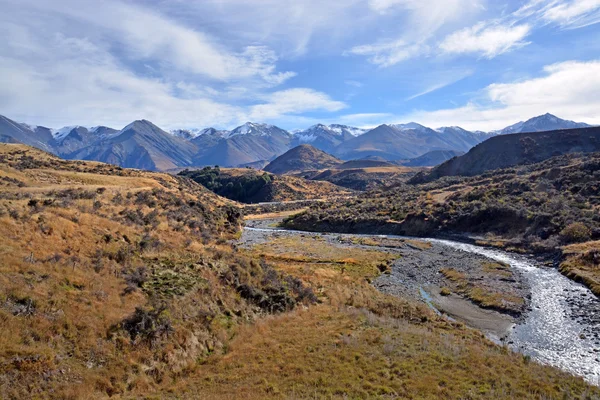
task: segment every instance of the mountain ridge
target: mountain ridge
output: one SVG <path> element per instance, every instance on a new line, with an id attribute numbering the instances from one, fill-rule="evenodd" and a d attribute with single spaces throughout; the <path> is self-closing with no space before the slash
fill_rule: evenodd
<path id="1" fill-rule="evenodd" d="M 125 167 L 155 169 L 213 165 L 232 167 L 270 161 L 301 144 L 310 144 L 316 148 L 344 160 L 378 157 L 390 161 L 414 159 L 432 151 L 466 151 L 491 137 L 515 130 L 538 130 L 557 126 L 561 129 L 577 128 L 590 125 L 561 119 L 551 114 L 544 114 L 494 132 L 469 131 L 456 126 L 433 129 L 417 123 L 381 125 L 372 129 L 357 128 L 339 124 L 316 124 L 304 130 L 289 132 L 274 125 L 248 122 L 230 131 L 211 128 L 174 130 L 167 132 L 152 124 L 155 136 L 151 139 L 141 133 L 141 138 L 121 137 L 130 126 L 118 130 L 103 126 L 89 128 L 79 125 L 53 129 L 26 123 L 19 123 L 4 117 L 0 117 L 0 141 L 28 144 L 68 159 L 81 158 L 112 163 Z"/>

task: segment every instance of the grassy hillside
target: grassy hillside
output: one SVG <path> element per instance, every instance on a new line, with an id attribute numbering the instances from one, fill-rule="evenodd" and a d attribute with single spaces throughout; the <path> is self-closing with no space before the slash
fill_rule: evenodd
<path id="1" fill-rule="evenodd" d="M 225 241 L 239 233 L 241 215 L 237 208 L 187 178 L 129 170 L 98 163 L 62 161 L 43 152 L 19 145 L 1 145 L 0 150 L 0 232 L 1 237 L 0 318 L 3 322 L 0 343 L 0 398 L 54 397 L 59 398 L 86 398 L 126 393 L 148 393 L 182 375 L 212 353 L 222 351 L 238 327 L 265 313 L 291 309 L 308 295 L 299 281 L 283 277 L 269 267 L 235 253 Z"/>
<path id="2" fill-rule="evenodd" d="M 392 189 L 370 192 L 351 200 L 315 205 L 307 212 L 288 221 L 288 227 L 307 230 L 346 232 L 376 232 L 420 236 L 431 236 L 455 233 L 485 235 L 487 243 L 523 251 L 546 252 L 560 251 L 560 246 L 600 239 L 600 152 L 587 155 L 571 155 L 556 157 L 536 164 L 489 172 L 472 178 L 445 178 L 423 185 L 401 185 Z"/>
<path id="3" fill-rule="evenodd" d="M 350 195 L 351 191 L 327 182 L 312 181 L 297 177 L 275 175 L 265 172 L 247 168 L 241 169 L 230 169 L 206 167 L 200 170 L 183 170 L 179 175 L 188 177 L 219 195 L 237 201 L 244 203 L 273 202 L 324 198 Z"/>
<path id="4" fill-rule="evenodd" d="M 228 241 L 238 237 L 242 215 L 234 205 L 185 177 L 123 169 L 99 163 L 64 161 L 22 145 L 0 145 L 0 320 L 0 398 L 240 398 L 381 398 L 393 396 L 419 398 L 592 398 L 600 393 L 579 379 L 552 368 L 544 367 L 485 340 L 480 333 L 435 317 L 425 306 L 378 292 L 367 280 L 380 273 L 389 255 L 372 252 L 348 251 L 313 240 L 279 241 L 259 247 L 238 250 Z"/>

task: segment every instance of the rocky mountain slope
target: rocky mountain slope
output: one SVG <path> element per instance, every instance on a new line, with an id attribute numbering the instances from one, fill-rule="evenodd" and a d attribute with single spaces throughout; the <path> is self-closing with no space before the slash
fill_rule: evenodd
<path id="1" fill-rule="evenodd" d="M 417 124 L 412 123 L 404 125 L 382 125 L 360 136 L 340 144 L 335 150 L 333 154 L 344 160 L 357 159 L 373 156 L 381 157 L 387 160 L 412 159 L 431 151 L 440 150 L 468 151 L 471 147 L 479 143 L 483 138 L 458 129 L 439 132 Z"/>
<path id="2" fill-rule="evenodd" d="M 150 122 L 142 119 L 127 126 L 114 136 L 72 153 L 66 157 L 70 159 L 93 160 L 133 168 L 152 170 L 166 170 L 175 168 L 182 165 L 190 165 L 197 149 L 195 145 L 172 135 L 162 130 Z"/>
<path id="3" fill-rule="evenodd" d="M 590 125 L 584 123 L 580 123 L 568 120 L 561 119 L 549 113 L 532 118 L 524 122 L 522 121 L 493 133 L 502 134 L 522 133 L 533 132 L 549 131 L 556 130 L 581 128 L 590 127 Z"/>
<path id="4" fill-rule="evenodd" d="M 536 163 L 557 155 L 582 152 L 584 153 L 600 151 L 600 127 L 572 129 L 543 132 L 498 135 L 476 146 L 464 155 L 450 160 L 440 165 L 429 173 L 415 177 L 413 182 L 420 182 L 431 181 L 444 176 L 473 176 L 491 170 L 525 164 Z"/>
<path id="5" fill-rule="evenodd" d="M 271 160 L 284 153 L 291 148 L 292 136 L 289 132 L 272 125 L 262 124 L 247 123 L 229 132 L 224 134 L 224 137 L 216 142 L 214 146 L 205 146 L 202 150 L 202 154 L 194 158 L 194 164 L 199 166 L 206 165 L 237 166 L 263 160 Z M 193 142 L 197 143 L 203 137 L 199 137 Z"/>
<path id="6" fill-rule="evenodd" d="M 274 160 L 264 168 L 265 171 L 277 174 L 287 174 L 297 172 L 312 170 L 319 170 L 334 167 L 342 164 L 342 161 L 308 144 L 297 146 Z"/>

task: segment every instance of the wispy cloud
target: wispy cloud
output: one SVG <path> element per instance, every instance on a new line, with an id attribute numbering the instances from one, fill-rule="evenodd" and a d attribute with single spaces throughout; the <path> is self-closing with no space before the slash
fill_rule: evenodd
<path id="1" fill-rule="evenodd" d="M 405 100 L 409 101 L 436 91 L 451 85 L 460 81 L 472 75 L 475 72 L 472 70 L 466 70 L 456 75 L 448 77 L 444 77 L 445 79 L 432 84 L 427 87 L 422 91 L 409 97 Z"/>
<path id="2" fill-rule="evenodd" d="M 549 21 L 556 23 L 564 27 L 573 28 L 578 28 L 598 23 L 600 22 L 600 0 L 573 0 L 571 1 L 553 2 L 549 7 L 543 10 L 543 18 Z"/>
<path id="3" fill-rule="evenodd" d="M 443 52 L 457 54 L 472 53 L 481 54 L 487 58 L 492 58 L 507 52 L 527 45 L 529 43 L 524 40 L 532 30 L 528 24 L 510 26 L 512 25 L 505 25 L 480 23 L 472 27 L 463 29 L 453 33 L 448 36 L 440 43 L 439 47 Z"/>
<path id="4" fill-rule="evenodd" d="M 349 50 L 346 54 L 369 56 L 368 61 L 381 67 L 388 67 L 409 59 L 415 57 L 425 54 L 428 50 L 427 46 L 420 43 L 410 44 L 402 40 L 396 40 L 398 41 L 357 46 Z"/>

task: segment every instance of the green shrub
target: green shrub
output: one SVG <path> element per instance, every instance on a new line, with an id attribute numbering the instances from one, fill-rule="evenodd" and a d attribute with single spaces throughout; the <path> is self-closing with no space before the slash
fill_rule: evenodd
<path id="1" fill-rule="evenodd" d="M 563 240 L 567 243 L 571 243 L 582 242 L 590 240 L 591 236 L 591 230 L 583 223 L 579 222 L 575 222 L 570 224 L 561 231 L 561 236 Z"/>

